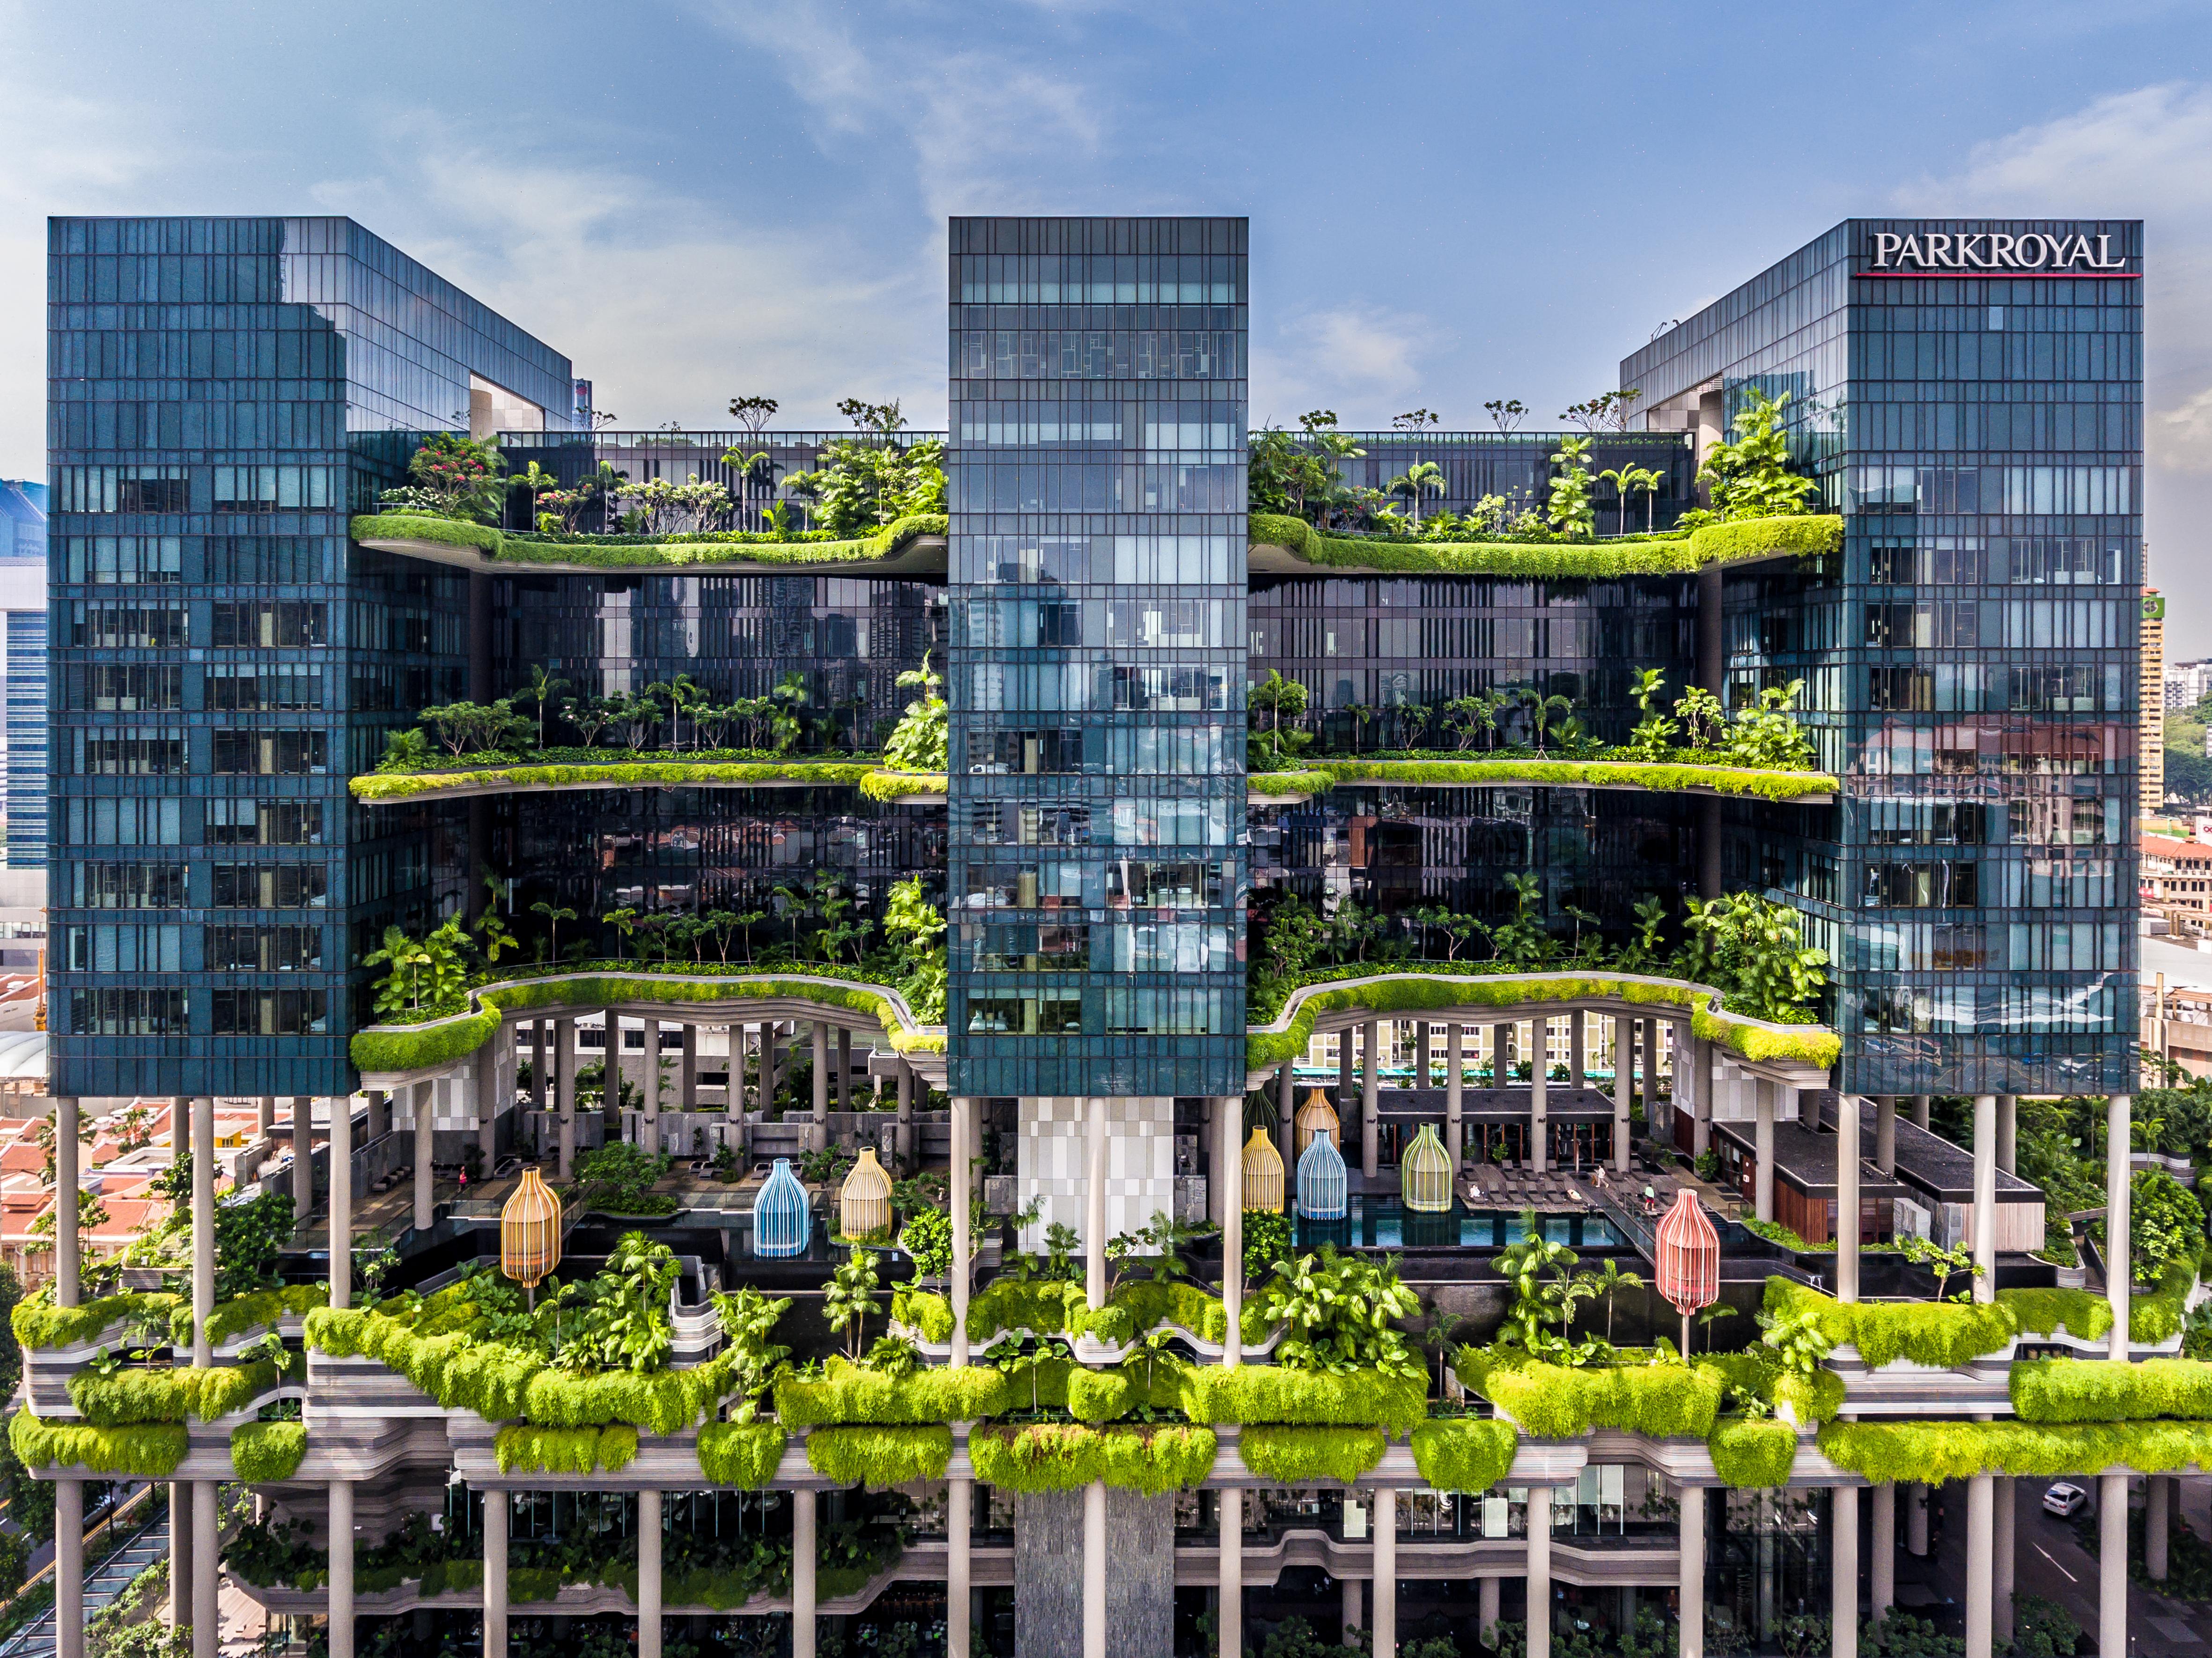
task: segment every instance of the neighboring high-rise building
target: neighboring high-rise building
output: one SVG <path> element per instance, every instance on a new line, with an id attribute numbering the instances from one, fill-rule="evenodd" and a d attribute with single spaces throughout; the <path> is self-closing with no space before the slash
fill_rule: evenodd
<path id="1" fill-rule="evenodd" d="M 0 613 L 5 613 L 6 790 L 1 813 L 6 823 L 6 862 L 9 868 L 41 870 L 46 866 L 47 829 L 47 486 L 45 483 L 0 480 Z"/>
<path id="2" fill-rule="evenodd" d="M 2163 647 L 2166 600 L 2155 589 L 2146 587 L 2142 597 L 2141 654 L 2140 812 L 2148 817 L 2163 811 L 2165 797 L 2164 777 L 2166 689 L 2167 680 Z"/>

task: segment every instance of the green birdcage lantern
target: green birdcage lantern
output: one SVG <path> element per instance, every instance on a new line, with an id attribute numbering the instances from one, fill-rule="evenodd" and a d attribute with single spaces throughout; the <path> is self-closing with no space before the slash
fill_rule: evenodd
<path id="1" fill-rule="evenodd" d="M 1453 1169 L 1449 1154 L 1438 1138 L 1434 1124 L 1422 1123 L 1401 1162 L 1401 1199 L 1407 1211 L 1426 1213 L 1449 1212 L 1453 1200 Z"/>

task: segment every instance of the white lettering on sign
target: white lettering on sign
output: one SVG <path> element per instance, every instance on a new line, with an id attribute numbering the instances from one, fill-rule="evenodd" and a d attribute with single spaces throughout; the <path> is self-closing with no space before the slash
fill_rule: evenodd
<path id="1" fill-rule="evenodd" d="M 2124 270 L 2126 258 L 2112 254 L 2112 235 L 1978 233 L 1951 234 L 1931 232 L 1916 234 L 1875 234 L 1873 270 Z"/>

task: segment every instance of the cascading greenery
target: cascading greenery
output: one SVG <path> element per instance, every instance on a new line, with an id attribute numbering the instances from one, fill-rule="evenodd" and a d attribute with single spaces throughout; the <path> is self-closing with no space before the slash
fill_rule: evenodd
<path id="1" fill-rule="evenodd" d="M 240 1479 L 247 1483 L 283 1481 L 292 1478 L 303 1461 L 307 1448 L 307 1434 L 303 1421 L 271 1421 L 244 1424 L 232 1431 L 231 1451 L 234 1467 Z"/>
<path id="2" fill-rule="evenodd" d="M 2058 1359 L 2014 1362 L 2009 1368 L 2009 1394 L 2018 1418 L 2027 1423 L 2056 1424 L 2131 1421 L 2166 1418 L 2212 1421 L 2212 1363 L 2185 1359 L 2155 1358 L 2136 1363 Z"/>
<path id="3" fill-rule="evenodd" d="M 708 1423 L 699 1430 L 697 1455 L 703 1474 L 714 1485 L 749 1490 L 763 1487 L 774 1477 L 787 1442 L 787 1432 L 780 1424 L 760 1423 Z"/>
<path id="4" fill-rule="evenodd" d="M 1289 1485 L 1310 1484 L 1319 1479 L 1331 1479 L 1350 1485 L 1381 1461 L 1386 1445 L 1384 1432 L 1372 1427 L 1246 1426 L 1239 1434 L 1240 1454 L 1248 1469 L 1259 1477 Z"/>
<path id="5" fill-rule="evenodd" d="M 1797 1431 L 1787 1423 L 1772 1418 L 1733 1418 L 1717 1424 L 1707 1442 L 1716 1472 L 1728 1485 L 1742 1489 L 1765 1489 L 1788 1485 L 1799 1442 Z"/>
<path id="6" fill-rule="evenodd" d="M 951 1429 L 941 1425 L 814 1427 L 805 1439 L 809 1464 L 817 1473 L 843 1485 L 863 1485 L 878 1489 L 916 1480 L 933 1480 L 944 1478 L 953 1447 Z"/>
<path id="7" fill-rule="evenodd" d="M 1425 1421 L 1414 1428 L 1408 1439 L 1417 1468 L 1431 1489 L 1472 1493 L 1485 1491 L 1503 1479 L 1510 1471 L 1517 1449 L 1518 1434 L 1511 1421 L 1468 1418 Z"/>
<path id="8" fill-rule="evenodd" d="M 2118 1466 L 2142 1473 L 2165 1473 L 2191 1467 L 2212 1470 L 2212 1421 L 2052 1424 L 2012 1421 L 1878 1422 L 1832 1422 L 1819 1434 L 1820 1448 L 1836 1465 L 1877 1484 L 1899 1480 L 1938 1483 L 1987 1473 L 2034 1478 L 2095 1474 Z"/>
<path id="9" fill-rule="evenodd" d="M 1206 1427 L 1100 1427 L 1079 1424 L 1039 1424 L 1015 1428 L 982 1428 L 971 1432 L 968 1448 L 977 1478 L 1002 1490 L 1029 1493 L 1078 1489 L 1097 1481 L 1149 1496 L 1198 1485 L 1211 1473 L 1218 1452 L 1217 1436 Z"/>
<path id="10" fill-rule="evenodd" d="M 133 1475 L 149 1479 L 166 1479 L 183 1460 L 188 1447 L 187 1430 L 181 1423 L 154 1423 L 103 1427 L 76 1423 L 42 1421 L 25 1408 L 10 1420 L 10 1444 L 18 1460 L 27 1467 L 80 1467 L 92 1473 Z"/>
<path id="11" fill-rule="evenodd" d="M 264 1359 L 240 1366 L 208 1368 L 83 1370 L 70 1377 L 69 1386 L 72 1401 L 88 1423 L 100 1427 L 151 1423 L 211 1420 L 239 1410 L 258 1395 L 278 1386 L 283 1378 L 275 1363 Z"/>
<path id="12" fill-rule="evenodd" d="M 88 1300 L 72 1309 L 54 1305 L 51 1283 L 21 1298 L 10 1310 L 10 1323 L 18 1341 L 26 1349 L 48 1349 L 82 1345 L 96 1340 L 116 1325 L 137 1325 L 166 1333 L 171 1331 L 173 1317 L 181 1306 L 189 1319 L 189 1304 L 183 1297 L 162 1292 L 126 1291 Z"/>
<path id="13" fill-rule="evenodd" d="M 549 1428 L 526 1423 L 501 1427 L 495 1436 L 495 1452 L 501 1473 L 527 1472 L 587 1475 L 597 1470 L 618 1473 L 634 1460 L 640 1446 L 637 1428 L 623 1424 L 602 1428 Z"/>

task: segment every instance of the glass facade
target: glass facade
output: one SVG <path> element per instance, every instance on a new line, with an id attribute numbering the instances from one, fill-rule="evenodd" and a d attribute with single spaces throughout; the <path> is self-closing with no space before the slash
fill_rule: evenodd
<path id="1" fill-rule="evenodd" d="M 40 869 L 46 865 L 48 834 L 47 702 L 48 647 L 47 616 L 44 610 L 10 610 L 6 612 L 7 864 L 9 868 Z"/>
<path id="2" fill-rule="evenodd" d="M 957 1093 L 999 1096 L 1159 1096 L 1241 1094 L 1244 1078 L 1245 686 L 1247 223 L 1242 219 L 954 219 L 950 238 L 951 771 L 949 895 L 951 940 L 950 1086 Z"/>
<path id="3" fill-rule="evenodd" d="M 1789 398 L 1791 450 L 1819 477 L 1826 509 L 1846 514 L 1843 557 L 1819 575 L 1732 574 L 1725 589 L 1726 674 L 1732 701 L 1790 678 L 1805 679 L 1824 765 L 1844 777 L 1844 794 L 1813 845 L 1793 851 L 1745 816 L 1732 817 L 1725 857 L 1728 885 L 1767 885 L 1808 914 L 1808 934 L 1839 962 L 1833 1013 L 1844 1040 L 1841 1086 L 1866 1093 L 2102 1091 L 2134 1085 L 2136 1014 L 2134 801 L 2142 544 L 2142 239 L 2139 222 L 1848 221 L 1624 361 L 1620 384 L 1641 388 L 1647 419 L 1731 422 L 1750 386 Z M 2041 266 L 1966 276 L 1951 269 L 1875 270 L 1876 258 L 1911 237 L 1916 246 L 2033 246 Z M 2051 248 L 2082 237 L 2109 257 L 2052 266 Z"/>
<path id="4" fill-rule="evenodd" d="M 51 824 L 52 1088 L 61 1095 L 343 1094 L 354 1085 L 346 1039 L 368 1013 L 362 957 L 390 923 L 428 917 L 434 864 L 466 865 L 439 847 L 434 810 L 361 811 L 346 787 L 422 706 L 467 693 L 466 575 L 348 547 L 345 517 L 399 478 L 419 432 L 467 426 L 472 388 L 488 381 L 568 421 L 574 389 L 568 361 L 378 239 L 344 219 L 143 218 L 51 220 L 48 324 L 52 812 Z"/>

